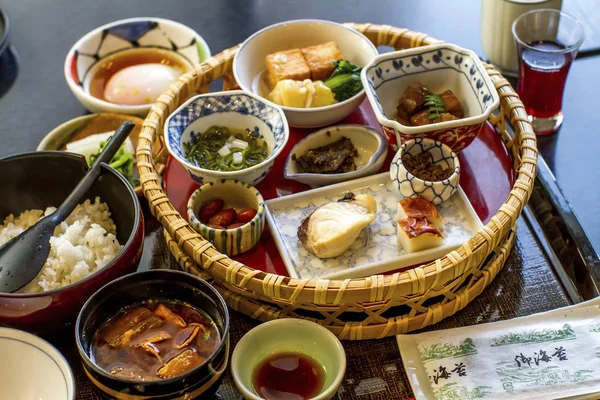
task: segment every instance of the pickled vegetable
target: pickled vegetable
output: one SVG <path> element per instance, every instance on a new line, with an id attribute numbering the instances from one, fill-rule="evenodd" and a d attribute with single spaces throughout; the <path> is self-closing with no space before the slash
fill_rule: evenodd
<path id="1" fill-rule="evenodd" d="M 252 131 L 248 129 L 244 131 L 230 129 L 226 127 L 218 126 L 214 126 L 199 135 L 189 143 L 184 143 L 185 157 L 192 163 L 201 168 L 217 171 L 235 171 L 244 169 L 259 164 L 267 158 L 269 151 L 267 143 L 263 140 L 259 138 L 258 130 Z"/>

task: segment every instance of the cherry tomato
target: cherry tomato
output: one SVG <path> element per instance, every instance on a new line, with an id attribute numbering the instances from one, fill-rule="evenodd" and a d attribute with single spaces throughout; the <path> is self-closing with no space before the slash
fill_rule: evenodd
<path id="1" fill-rule="evenodd" d="M 222 230 L 226 228 L 220 225 L 209 224 L 206 226 L 208 226 L 214 229 L 218 229 Z"/>
<path id="2" fill-rule="evenodd" d="M 224 206 L 224 201 L 220 199 L 216 199 L 207 203 L 201 208 L 200 213 L 200 220 L 205 223 L 211 218 L 221 211 Z"/>
<path id="3" fill-rule="evenodd" d="M 209 219 L 209 224 L 218 225 L 225 227 L 235 222 L 236 222 L 236 213 L 233 208 L 229 208 L 219 212 L 215 215 Z"/>
<path id="4" fill-rule="evenodd" d="M 251 221 L 256 215 L 257 214 L 257 210 L 250 208 L 240 210 L 237 214 L 237 220 L 240 222 L 246 223 Z"/>
<path id="5" fill-rule="evenodd" d="M 242 226 L 246 224 L 247 223 L 241 222 L 237 222 L 232 224 L 231 224 L 226 227 L 226 229 L 234 229 Z"/>

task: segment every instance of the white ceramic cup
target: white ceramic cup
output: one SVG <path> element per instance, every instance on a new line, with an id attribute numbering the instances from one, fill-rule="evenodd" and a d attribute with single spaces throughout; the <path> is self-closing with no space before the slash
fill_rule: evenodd
<path id="1" fill-rule="evenodd" d="M 481 21 L 481 38 L 483 50 L 489 62 L 497 67 L 506 74 L 515 76 L 518 72 L 518 58 L 516 46 L 511 30 L 512 23 L 520 15 L 528 11 L 544 8 L 561 10 L 562 0 L 482 0 Z"/>

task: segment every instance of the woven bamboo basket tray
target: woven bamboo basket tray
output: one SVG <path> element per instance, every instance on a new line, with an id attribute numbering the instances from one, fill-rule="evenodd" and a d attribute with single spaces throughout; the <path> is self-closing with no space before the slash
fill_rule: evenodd
<path id="1" fill-rule="evenodd" d="M 512 157 L 516 180 L 508 198 L 488 223 L 458 249 L 437 260 L 410 270 L 389 275 L 376 275 L 364 278 L 340 280 L 314 279 L 296 279 L 263 272 L 235 261 L 216 251 L 212 244 L 201 237 L 175 209 L 162 187 L 151 156 L 151 145 L 158 136 L 162 136 L 165 119 L 193 92 L 219 78 L 224 78 L 224 89 L 236 86 L 230 73 L 237 46 L 226 50 L 206 61 L 194 71 L 182 76 L 167 92 L 161 95 L 145 120 L 137 150 L 137 161 L 144 192 L 153 214 L 163 226 L 169 247 L 182 269 L 199 276 L 212 279 L 215 286 L 224 296 L 230 307 L 261 321 L 289 317 L 305 318 L 320 323 L 342 339 L 357 340 L 379 338 L 409 332 L 436 323 L 460 310 L 484 290 L 502 268 L 515 240 L 516 221 L 533 190 L 537 158 L 536 138 L 522 103 L 508 81 L 489 64 L 486 68 L 500 96 L 500 112 L 491 116 L 490 120 Z M 424 34 L 389 26 L 366 24 L 346 24 L 366 35 L 376 46 L 389 46 L 399 49 L 421 46 L 441 42 Z M 507 132 L 508 120 L 514 128 L 514 139 Z"/>

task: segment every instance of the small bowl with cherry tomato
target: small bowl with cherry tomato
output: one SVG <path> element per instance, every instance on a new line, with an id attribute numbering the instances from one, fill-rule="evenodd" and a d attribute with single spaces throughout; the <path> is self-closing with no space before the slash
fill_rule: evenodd
<path id="1" fill-rule="evenodd" d="M 252 186 L 242 181 L 236 180 L 219 180 L 204 184 L 191 195 L 187 205 L 188 218 L 191 225 L 205 239 L 211 242 L 219 252 L 230 256 L 234 256 L 248 251 L 257 244 L 263 231 L 265 223 L 264 201 L 260 193 Z"/>

